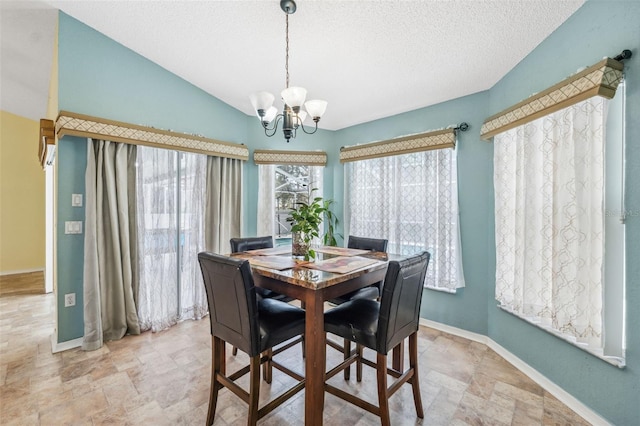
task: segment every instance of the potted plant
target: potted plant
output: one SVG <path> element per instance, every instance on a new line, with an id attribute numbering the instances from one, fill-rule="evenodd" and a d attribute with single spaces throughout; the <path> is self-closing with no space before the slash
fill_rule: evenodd
<path id="1" fill-rule="evenodd" d="M 311 241 L 315 238 L 319 238 L 320 227 L 326 208 L 321 197 L 315 197 L 310 203 L 298 202 L 297 207 L 290 209 L 290 216 L 286 220 L 292 224 L 291 228 L 292 236 L 292 255 L 295 257 L 302 257 L 306 260 L 314 259 L 316 255 L 315 251 L 311 247 Z"/>

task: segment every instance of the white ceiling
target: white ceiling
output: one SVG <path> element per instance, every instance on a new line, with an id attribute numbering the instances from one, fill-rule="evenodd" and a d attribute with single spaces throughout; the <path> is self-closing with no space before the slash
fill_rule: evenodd
<path id="1" fill-rule="evenodd" d="M 308 88 L 308 99 L 324 99 L 330 103 L 319 127 L 334 130 L 423 107 L 489 89 L 582 5 L 585 0 L 444 0 L 374 1 L 298 0 L 298 11 L 290 17 L 290 83 Z M 96 1 L 45 0 L 40 6 L 58 8 L 243 112 L 253 114 L 248 94 L 267 89 L 278 97 L 285 84 L 285 16 L 279 6 L 279 0 L 173 1 L 126 0 Z M 24 23 L 12 23 L 6 31 L 3 5 L 2 61 L 19 61 L 21 55 L 33 56 L 39 30 Z M 21 37 L 16 43 L 27 50 L 5 53 L 5 38 Z M 38 10 L 23 10 L 23 14 L 36 17 Z M 3 110 L 5 105 L 5 84 L 3 64 Z"/>
<path id="2" fill-rule="evenodd" d="M 11 2 L 0 0 L 0 109 L 35 120 L 46 117 L 46 113 L 53 56 L 53 46 L 55 34 L 57 11 L 53 9 L 29 2 Z"/>

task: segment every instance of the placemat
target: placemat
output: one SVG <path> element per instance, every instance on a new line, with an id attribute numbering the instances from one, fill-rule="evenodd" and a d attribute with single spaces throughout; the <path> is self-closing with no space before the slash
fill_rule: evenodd
<path id="1" fill-rule="evenodd" d="M 253 255 L 275 255 L 286 254 L 291 253 L 292 248 L 289 244 L 284 246 L 279 246 L 271 248 L 259 249 L 251 250 L 244 252 Z"/>
<path id="2" fill-rule="evenodd" d="M 317 252 L 319 252 L 336 255 L 341 256 L 358 256 L 370 252 L 369 250 L 357 249 L 339 247 L 327 246 L 323 246 L 316 249 Z"/>
<path id="3" fill-rule="evenodd" d="M 290 257 L 282 256 L 256 256 L 254 257 L 249 257 L 247 258 L 252 266 L 256 266 L 263 267 L 271 269 L 280 270 L 290 269 L 300 264 Z"/>
<path id="4" fill-rule="evenodd" d="M 351 272 L 369 265 L 379 262 L 378 260 L 356 256 L 343 256 L 339 257 L 333 258 L 327 260 L 312 262 L 302 265 L 307 268 L 315 269 L 323 271 L 342 274 Z"/>

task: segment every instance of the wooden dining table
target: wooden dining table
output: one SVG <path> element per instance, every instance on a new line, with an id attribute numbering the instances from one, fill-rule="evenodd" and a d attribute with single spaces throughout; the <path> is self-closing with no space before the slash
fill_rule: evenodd
<path id="1" fill-rule="evenodd" d="M 290 248 L 286 246 L 232 254 L 232 256 L 249 259 L 251 265 L 256 286 L 262 287 L 302 301 L 306 313 L 305 338 L 305 425 L 323 425 L 324 384 L 326 357 L 324 322 L 324 305 L 325 301 L 373 284 L 382 281 L 386 273 L 389 257 L 386 253 L 331 247 L 317 247 L 317 259 L 311 263 L 292 259 Z M 401 352 L 393 357 L 401 362 Z"/>

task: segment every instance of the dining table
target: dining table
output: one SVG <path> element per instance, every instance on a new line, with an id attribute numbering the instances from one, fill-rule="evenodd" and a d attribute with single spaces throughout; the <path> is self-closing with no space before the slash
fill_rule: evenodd
<path id="1" fill-rule="evenodd" d="M 326 301 L 384 280 L 389 259 L 397 256 L 387 254 L 387 253 L 337 247 L 321 246 L 315 248 L 316 258 L 312 261 L 293 258 L 291 254 L 291 246 L 279 246 L 273 248 L 254 250 L 232 254 L 232 256 L 248 259 L 252 269 L 255 285 L 300 300 L 305 312 L 305 425 L 322 425 L 323 419 L 325 371 L 326 358 L 324 320 L 324 307 Z M 395 367 L 402 363 L 403 354 L 399 346 L 394 352 L 393 362 Z"/>

